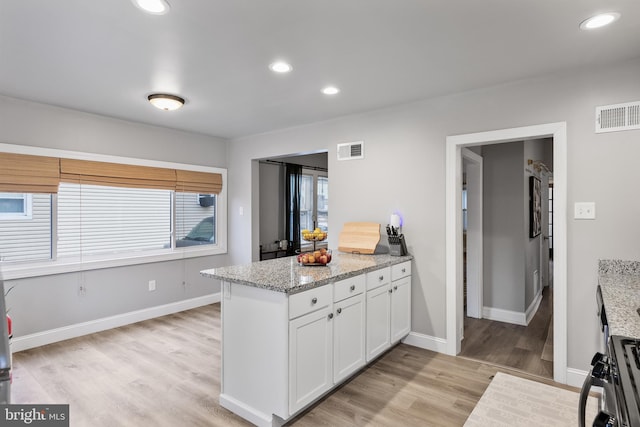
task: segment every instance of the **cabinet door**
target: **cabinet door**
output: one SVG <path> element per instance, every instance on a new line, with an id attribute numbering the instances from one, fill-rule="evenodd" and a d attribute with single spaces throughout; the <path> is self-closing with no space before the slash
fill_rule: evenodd
<path id="1" fill-rule="evenodd" d="M 332 307 L 330 306 L 297 318 L 289 322 L 289 408 L 291 415 L 314 400 L 332 387 L 333 381 L 332 361 L 333 355 L 332 337 L 333 321 Z"/>
<path id="2" fill-rule="evenodd" d="M 356 296 L 334 303 L 334 382 L 338 383 L 365 365 L 365 304 L 364 293 Z"/>
<path id="3" fill-rule="evenodd" d="M 392 291 L 391 302 L 391 343 L 397 342 L 409 333 L 411 328 L 411 275 L 392 282 L 391 287 Z"/>
<path id="4" fill-rule="evenodd" d="M 391 290 L 389 284 L 367 292 L 366 300 L 366 346 L 367 352 L 366 361 L 370 361 L 390 347 L 390 294 Z"/>

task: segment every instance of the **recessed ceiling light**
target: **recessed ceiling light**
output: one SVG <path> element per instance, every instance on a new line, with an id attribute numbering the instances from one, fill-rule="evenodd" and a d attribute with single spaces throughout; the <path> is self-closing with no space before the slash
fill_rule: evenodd
<path id="1" fill-rule="evenodd" d="M 610 24 L 614 22 L 620 18 L 620 14 L 616 12 L 605 13 L 596 15 L 589 18 L 580 23 L 580 28 L 584 30 L 596 29 Z"/>
<path id="2" fill-rule="evenodd" d="M 161 15 L 167 13 L 169 10 L 169 3 L 165 0 L 132 0 L 135 5 L 142 10 L 148 13 L 153 14 Z"/>
<path id="3" fill-rule="evenodd" d="M 340 91 L 341 90 L 334 86 L 328 86 L 322 89 L 322 93 L 326 95 L 335 95 L 339 93 Z"/>
<path id="4" fill-rule="evenodd" d="M 167 94 L 152 94 L 148 96 L 149 102 L 154 106 L 159 109 L 167 111 L 170 111 L 178 109 L 184 105 L 185 101 L 184 99 L 178 96 Z"/>
<path id="5" fill-rule="evenodd" d="M 291 71 L 292 71 L 292 67 L 289 63 L 282 61 L 277 61 L 269 65 L 269 68 L 273 71 L 279 73 L 287 73 Z"/>

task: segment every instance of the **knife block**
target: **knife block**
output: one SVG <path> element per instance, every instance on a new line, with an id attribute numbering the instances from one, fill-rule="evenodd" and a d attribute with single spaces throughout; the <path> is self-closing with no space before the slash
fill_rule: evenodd
<path id="1" fill-rule="evenodd" d="M 407 249 L 405 239 L 403 234 L 396 236 L 388 236 L 389 246 L 389 254 L 392 256 L 402 256 L 407 255 Z"/>

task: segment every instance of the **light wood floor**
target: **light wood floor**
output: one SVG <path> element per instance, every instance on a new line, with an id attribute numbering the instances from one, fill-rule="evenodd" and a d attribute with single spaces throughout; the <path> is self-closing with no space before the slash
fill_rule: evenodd
<path id="1" fill-rule="evenodd" d="M 465 317 L 464 324 L 464 337 L 460 356 L 480 361 L 487 362 L 524 371 L 528 373 L 553 379 L 553 297 L 552 290 L 546 286 L 543 291 L 543 297 L 538 310 L 528 326 L 523 326 L 490 320 Z"/>
<path id="2" fill-rule="evenodd" d="M 119 426 L 244 426 L 250 424 L 218 405 L 220 381 L 220 306 L 216 304 L 14 354 L 13 403 L 69 403 L 71 426 L 84 427 Z M 452 357 L 401 344 L 393 348 L 372 365 L 290 423 L 299 426 L 461 426 L 474 407 L 496 372 L 501 371 L 524 377 L 522 373 L 458 357 Z M 549 380 L 534 378 L 539 381 L 554 384 Z"/>

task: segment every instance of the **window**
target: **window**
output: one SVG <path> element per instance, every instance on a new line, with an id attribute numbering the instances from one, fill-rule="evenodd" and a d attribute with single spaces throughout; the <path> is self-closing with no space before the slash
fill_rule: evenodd
<path id="1" fill-rule="evenodd" d="M 318 176 L 317 181 L 317 207 L 316 211 L 317 223 L 317 227 L 321 228 L 324 231 L 328 231 L 328 178 L 325 176 Z"/>
<path id="2" fill-rule="evenodd" d="M 0 193 L 0 220 L 31 219 L 32 214 L 32 195 L 24 193 Z"/>
<path id="3" fill-rule="evenodd" d="M 318 228 L 328 233 L 328 177 L 315 171 L 305 170 L 301 177 L 300 188 L 300 230 L 306 229 L 311 230 Z M 300 236 L 302 244 L 307 244 Z"/>
<path id="4" fill-rule="evenodd" d="M 211 245 L 216 243 L 216 206 L 217 196 L 214 194 L 202 194 L 178 192 L 176 196 L 176 247 L 182 247 L 206 245 Z"/>
<path id="5" fill-rule="evenodd" d="M 84 269 L 81 264 L 89 262 L 97 268 L 215 254 L 226 252 L 226 218 L 224 214 L 225 192 L 222 185 L 226 175 L 225 169 L 202 167 L 172 169 L 170 163 L 145 161 L 154 166 L 139 166 L 131 159 L 123 159 L 124 163 L 109 163 L 97 161 L 77 160 L 75 154 L 67 158 L 44 157 L 0 152 L 0 203 L 0 262 L 7 263 L 2 271 L 24 271 L 25 276 L 47 274 L 48 265 L 56 272 Z M 29 267 L 28 262 L 37 262 L 37 272 L 33 273 Z"/>
<path id="6" fill-rule="evenodd" d="M 0 261 L 11 262 L 15 261 L 46 260 L 51 258 L 52 246 L 52 194 L 42 194 L 0 193 L 0 205 L 2 205 L 0 219 Z M 6 199 L 10 202 L 5 203 Z"/>

